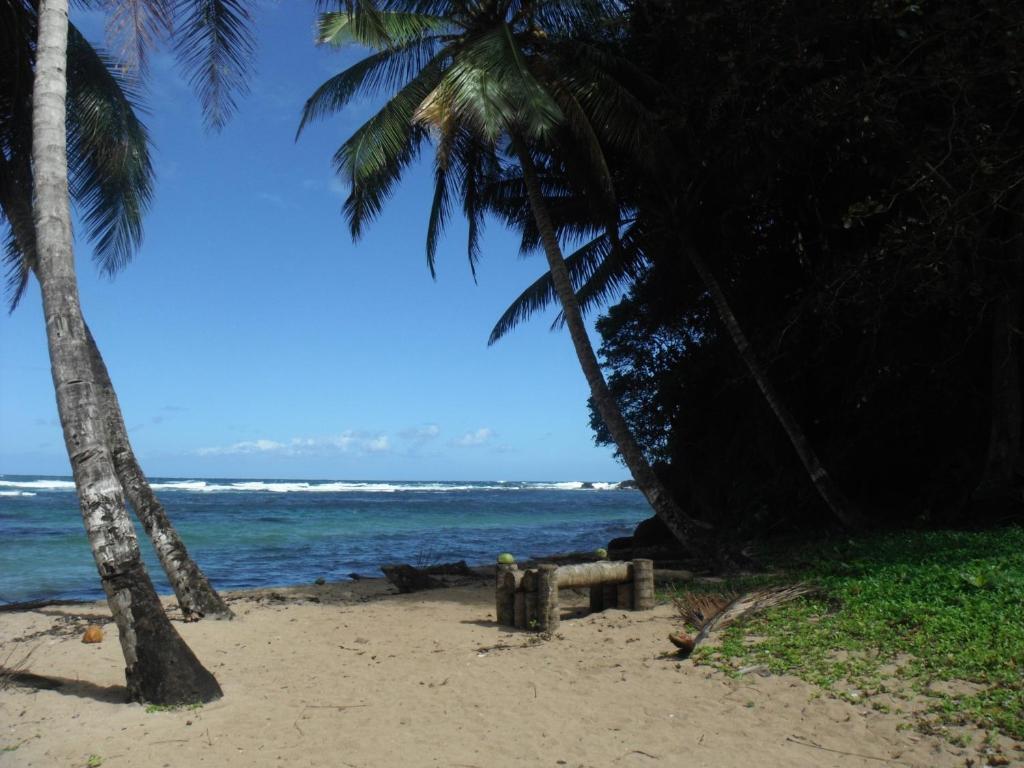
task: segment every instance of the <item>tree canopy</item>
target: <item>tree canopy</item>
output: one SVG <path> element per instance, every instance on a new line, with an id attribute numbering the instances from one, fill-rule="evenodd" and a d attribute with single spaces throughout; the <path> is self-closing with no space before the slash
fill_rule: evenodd
<path id="1" fill-rule="evenodd" d="M 632 2 L 621 45 L 655 85 L 645 95 L 666 137 L 653 168 L 625 162 L 613 168 L 624 206 L 646 225 L 648 272 L 600 324 L 612 385 L 652 459 L 662 460 L 678 494 L 709 518 L 774 527 L 822 520 L 777 427 L 710 317 L 710 300 L 679 254 L 680 232 L 690 236 L 711 260 L 755 346 L 846 491 L 882 521 L 964 521 L 979 513 L 977 489 L 993 469 L 994 455 L 1010 453 L 999 509 L 1015 498 L 1020 435 L 1019 352 L 1024 114 L 1021 109 L 1024 8 L 1013 2 L 870 3 L 740 2 L 731 3 Z"/>

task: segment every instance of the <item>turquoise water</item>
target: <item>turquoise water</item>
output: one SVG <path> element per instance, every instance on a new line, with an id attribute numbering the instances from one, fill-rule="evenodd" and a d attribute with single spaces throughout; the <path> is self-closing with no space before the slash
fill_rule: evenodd
<path id="1" fill-rule="evenodd" d="M 615 537 L 625 535 L 651 511 L 640 493 L 598 483 L 591 489 L 578 482 L 352 482 L 153 479 L 153 486 L 193 555 L 219 590 L 308 583 L 320 577 L 341 581 L 351 573 L 378 576 L 380 564 L 391 562 L 425 563 L 464 560 L 472 564 L 493 562 L 497 552 L 510 551 L 520 558 L 551 552 L 596 549 Z M 58 599 L 100 599 L 102 594 L 80 517 L 73 483 L 67 478 L 0 475 L 0 602 Z M 158 591 L 169 593 L 169 588 L 140 528 L 144 554 Z"/>

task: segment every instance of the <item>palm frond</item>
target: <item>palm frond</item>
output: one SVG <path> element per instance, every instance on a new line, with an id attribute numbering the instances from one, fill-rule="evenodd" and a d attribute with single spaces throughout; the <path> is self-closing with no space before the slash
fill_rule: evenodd
<path id="1" fill-rule="evenodd" d="M 113 275 L 129 261 L 142 239 L 142 219 L 152 196 L 153 171 L 150 159 L 148 133 L 136 114 L 139 97 L 108 56 L 93 48 L 72 25 L 68 41 L 68 146 L 70 194 L 79 206 L 88 237 L 94 242 L 93 257 L 103 271 Z"/>
<path id="2" fill-rule="evenodd" d="M 638 247 L 639 229 L 636 225 L 631 225 L 618 241 L 614 241 L 606 235 L 602 237 L 605 248 L 605 256 L 582 285 L 577 290 L 577 299 L 582 313 L 587 314 L 618 299 L 626 288 L 638 279 L 648 264 L 642 249 Z M 563 321 L 560 315 L 552 327 L 560 327 Z"/>
<path id="3" fill-rule="evenodd" d="M 438 83 L 442 75 L 439 54 L 411 80 L 373 117 L 361 126 L 336 152 L 334 159 L 336 171 L 351 184 L 351 192 L 343 207 L 353 238 L 359 239 L 364 223 L 377 216 L 402 172 L 416 156 L 422 141 L 428 137 L 427 129 L 413 120 L 417 108 Z"/>
<path id="4" fill-rule="evenodd" d="M 740 620 L 815 592 L 817 588 L 806 584 L 797 584 L 760 589 L 739 594 L 725 592 L 715 595 L 687 593 L 673 599 L 681 619 L 699 631 L 687 644 L 687 653 L 713 634 Z"/>
<path id="5" fill-rule="evenodd" d="M 602 145 L 591 120 L 577 100 L 572 91 L 559 85 L 553 90 L 567 116 L 566 125 L 576 144 L 571 151 L 563 153 L 564 158 L 576 178 L 592 177 L 594 182 L 590 187 L 597 190 L 596 198 L 600 199 L 604 220 L 614 220 L 617 216 L 618 206 L 611 174 Z M 577 162 L 577 158 L 581 158 L 581 162 Z"/>
<path id="6" fill-rule="evenodd" d="M 491 346 L 516 327 L 537 313 L 558 302 L 558 297 L 549 270 L 531 284 L 505 311 L 492 330 L 487 344 Z M 575 289 L 584 284 L 608 256 L 609 244 L 603 235 L 592 240 L 577 250 L 565 259 L 571 282 Z"/>
<path id="7" fill-rule="evenodd" d="M 305 103 L 296 135 L 296 139 L 309 123 L 337 113 L 355 98 L 375 94 L 386 88 L 393 88 L 414 77 L 438 53 L 438 41 L 432 38 L 412 41 L 402 46 L 386 49 L 370 55 L 323 83 Z"/>
<path id="8" fill-rule="evenodd" d="M 482 140 L 473 132 L 451 120 L 449 112 L 429 97 L 417 110 L 416 122 L 428 124 L 439 132 L 436 160 L 435 194 L 427 234 L 427 254 L 432 276 L 436 276 L 435 267 L 436 247 L 450 213 L 450 200 L 454 191 L 460 191 L 464 216 L 467 221 L 467 256 L 472 278 L 476 281 L 476 271 L 480 256 L 480 238 L 483 231 L 486 200 L 484 192 L 491 178 L 500 172 L 499 163 L 492 146 Z"/>
<path id="9" fill-rule="evenodd" d="M 577 149 L 560 144 L 558 150 L 561 161 L 556 161 L 554 154 L 535 151 L 531 153 L 537 168 L 538 176 L 545 207 L 554 226 L 558 240 L 565 244 L 575 246 L 582 244 L 607 231 L 609 221 L 596 217 L 587 182 L 581 184 L 580 174 L 586 174 L 585 169 L 574 177 L 569 165 L 564 162 L 564 155 Z M 501 177 L 490 180 L 487 193 L 489 211 L 498 217 L 511 229 L 520 233 L 520 252 L 523 257 L 541 249 L 540 236 L 528 198 L 521 171 L 516 167 L 510 167 Z M 570 144 L 571 138 L 563 131 L 556 138 Z"/>
<path id="10" fill-rule="evenodd" d="M 560 72 L 559 87 L 571 94 L 596 136 L 609 147 L 650 159 L 656 144 L 653 140 L 659 133 L 652 110 L 634 92 L 637 85 L 650 90 L 653 85 L 646 76 L 631 64 L 586 41 L 571 41 L 559 46 L 552 57 L 553 65 Z"/>
<path id="11" fill-rule="evenodd" d="M 28 150 L 10 155 L 10 159 L 0 153 L 0 207 L 5 227 L 2 259 L 6 272 L 6 292 L 9 312 L 14 312 L 22 297 L 36 260 L 35 235 L 32 206 L 32 174 Z"/>
<path id="12" fill-rule="evenodd" d="M 531 138 L 537 138 L 550 132 L 564 118 L 558 104 L 532 73 L 515 40 L 511 29 L 505 24 L 497 24 L 469 38 L 456 54 L 441 84 L 444 103 L 448 104 L 459 119 L 468 123 L 487 140 L 495 142 L 512 128 Z"/>
<path id="13" fill-rule="evenodd" d="M 27 167 L 31 151 L 31 117 L 34 49 L 36 37 L 36 8 L 26 0 L 15 2 L 0 4 L 0 153 L 7 166 L 0 176 L 0 188 L 7 182 L 13 183 L 13 179 L 7 178 L 21 157 Z"/>
<path id="14" fill-rule="evenodd" d="M 647 261 L 639 245 L 640 235 L 639 228 L 632 223 L 622 236 L 618 244 L 613 243 L 606 234 L 598 235 L 565 259 L 581 312 L 586 315 L 618 298 L 626 287 L 636 281 L 647 266 Z M 549 271 L 532 284 L 509 306 L 491 331 L 488 344 L 493 344 L 516 327 L 537 313 L 559 302 Z M 559 311 L 551 325 L 552 331 L 564 325 L 564 315 Z"/>
<path id="15" fill-rule="evenodd" d="M 438 243 L 444 230 L 451 211 L 451 189 L 454 180 L 452 170 L 451 156 L 457 133 L 455 130 L 448 130 L 440 136 L 435 159 L 435 188 L 428 223 L 426 242 L 426 251 L 428 267 L 432 278 L 436 279 L 436 255 Z"/>
<path id="16" fill-rule="evenodd" d="M 519 19 L 530 20 L 535 27 L 542 30 L 549 36 L 574 38 L 615 16 L 621 14 L 619 4 L 605 0 L 534 0 L 530 2 L 522 2 L 516 12 Z"/>
<path id="17" fill-rule="evenodd" d="M 214 130 L 220 130 L 236 109 L 236 99 L 247 92 L 255 44 L 255 33 L 248 3 L 243 0 L 178 0 L 176 11 L 178 28 L 175 35 L 175 52 L 202 106 L 207 126 Z"/>
<path id="18" fill-rule="evenodd" d="M 463 212 L 468 222 L 467 233 L 467 256 L 471 272 L 475 282 L 477 265 L 481 256 L 480 241 L 484 230 L 486 206 L 486 190 L 490 180 L 500 175 L 501 171 L 500 162 L 493 146 L 470 131 L 464 131 L 459 152 L 462 183 Z"/>
<path id="19" fill-rule="evenodd" d="M 28 284 L 28 279 L 30 272 L 27 261 L 16 238 L 9 219 L 5 224 L 3 251 L 2 259 L 6 270 L 5 285 L 5 291 L 8 298 L 8 311 L 12 312 L 17 308 Z"/>
<path id="20" fill-rule="evenodd" d="M 421 40 L 429 34 L 449 30 L 452 24 L 445 18 L 422 13 L 408 12 L 383 11 L 367 6 L 356 12 L 341 11 L 324 13 L 318 18 L 317 43 L 335 46 L 354 44 L 377 50 L 399 47 Z"/>
<path id="21" fill-rule="evenodd" d="M 113 49 L 118 51 L 126 70 L 143 73 L 147 70 L 148 55 L 158 40 L 169 36 L 172 32 L 174 24 L 174 0 L 114 0 L 110 4 L 107 26 L 108 43 Z"/>

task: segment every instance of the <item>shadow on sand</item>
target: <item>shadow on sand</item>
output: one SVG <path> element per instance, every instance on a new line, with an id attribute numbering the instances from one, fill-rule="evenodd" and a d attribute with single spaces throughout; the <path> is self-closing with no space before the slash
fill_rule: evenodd
<path id="1" fill-rule="evenodd" d="M 0 679 L 8 685 L 33 690 L 52 690 L 60 694 L 93 700 L 105 703 L 126 703 L 128 699 L 127 687 L 120 685 L 102 686 L 83 680 L 73 680 L 69 678 L 47 675 L 42 675 L 0 667 Z"/>

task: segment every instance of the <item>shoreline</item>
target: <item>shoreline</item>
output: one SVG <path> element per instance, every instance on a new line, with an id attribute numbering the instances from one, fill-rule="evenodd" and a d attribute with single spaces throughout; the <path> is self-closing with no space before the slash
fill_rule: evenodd
<path id="1" fill-rule="evenodd" d="M 5 603 L 0 600 L 0 614 L 60 606 L 79 606 L 105 602 L 105 598 L 62 598 L 58 597 Z M 599 561 L 593 552 L 576 551 L 531 556 L 518 562 L 520 567 L 531 568 L 540 563 L 554 563 L 560 565 Z M 226 598 L 231 595 L 272 590 L 276 591 L 301 589 L 307 586 L 318 586 L 315 581 L 289 584 L 276 584 L 235 589 L 216 590 Z M 663 580 L 667 580 L 667 573 L 678 579 L 682 573 L 684 581 L 693 574 L 685 569 L 685 562 L 674 560 L 664 560 L 665 564 L 672 568 L 656 569 L 656 579 L 660 571 Z M 356 574 L 358 578 L 351 578 L 351 574 L 346 578 L 324 582 L 327 586 L 348 585 L 374 581 L 386 581 L 385 576 Z M 495 563 L 465 563 L 476 579 L 493 579 L 495 575 Z M 175 597 L 169 587 L 162 585 L 158 588 L 158 595 L 162 602 L 174 601 Z M 400 563 L 396 560 L 380 564 L 379 568 Z M 441 581 L 456 579 L 461 577 L 441 575 Z M 435 565 L 431 563 L 421 567 L 427 569 Z M 472 578 L 467 575 L 460 578 Z"/>

